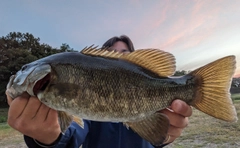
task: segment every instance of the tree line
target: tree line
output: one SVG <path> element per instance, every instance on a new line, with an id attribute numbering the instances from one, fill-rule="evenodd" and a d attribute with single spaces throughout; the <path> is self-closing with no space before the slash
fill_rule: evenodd
<path id="1" fill-rule="evenodd" d="M 63 52 L 74 52 L 74 51 L 68 44 L 64 43 L 59 47 L 61 48 L 54 48 L 49 45 L 44 43 L 40 43 L 40 39 L 39 37 L 35 37 L 30 33 L 11 32 L 5 36 L 0 37 L 0 106 L 6 106 L 6 98 L 5 94 L 6 86 L 9 80 L 10 76 L 16 73 L 22 66 L 23 65 L 44 57 L 48 56 L 52 54 Z"/>

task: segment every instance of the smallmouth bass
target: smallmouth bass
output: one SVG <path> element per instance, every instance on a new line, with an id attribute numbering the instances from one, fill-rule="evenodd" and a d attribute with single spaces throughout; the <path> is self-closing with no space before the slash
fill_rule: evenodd
<path id="1" fill-rule="evenodd" d="M 41 102 L 54 109 L 59 111 L 60 124 L 63 132 L 73 119 L 70 115 L 85 119 L 97 121 L 123 122 L 127 126 L 131 128 L 143 138 L 155 145 L 159 145 L 163 143 L 167 133 L 169 124 L 169 120 L 164 114 L 157 112 L 169 106 L 174 99 L 179 99 L 207 114 L 219 119 L 231 122 L 236 121 L 237 117 L 235 108 L 230 97 L 229 89 L 231 84 L 231 80 L 235 70 L 236 61 L 234 56 L 228 56 L 208 64 L 181 77 L 173 77 L 175 70 L 175 59 L 172 54 L 156 49 L 147 49 L 137 50 L 131 53 L 125 54 L 110 51 L 103 49 L 99 50 L 94 48 L 89 47 L 81 51 L 81 53 L 71 53 L 66 52 L 53 55 L 43 58 L 23 66 L 21 70 L 11 77 L 7 87 L 8 93 L 13 99 L 25 92 L 33 96 L 37 96 Z"/>

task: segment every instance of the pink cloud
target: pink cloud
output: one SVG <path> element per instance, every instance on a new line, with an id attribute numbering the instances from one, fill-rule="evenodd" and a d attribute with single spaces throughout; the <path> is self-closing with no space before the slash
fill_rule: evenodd
<path id="1" fill-rule="evenodd" d="M 219 16 L 218 16 L 220 8 L 218 6 L 211 9 L 207 9 L 206 6 L 209 6 L 208 2 L 202 1 L 196 1 L 196 3 L 186 10 L 186 14 L 182 15 L 183 14 L 180 14 L 176 16 L 176 20 L 172 22 L 169 22 L 168 30 L 167 34 L 163 35 L 165 36 L 165 40 L 163 42 L 159 43 L 159 41 L 155 40 L 154 42 L 154 46 L 158 46 L 162 49 L 170 50 L 180 46 L 181 45 L 185 49 L 193 47 L 198 45 L 205 40 L 213 35 L 216 30 L 214 29 L 217 25 Z M 168 13 L 170 13 L 170 10 L 168 10 Z M 167 22 L 169 18 L 166 18 Z M 181 9 L 181 7 L 178 8 Z"/>
<path id="2" fill-rule="evenodd" d="M 141 42 L 141 40 L 147 41 L 146 40 L 149 36 L 152 33 L 157 29 L 161 27 L 164 22 L 165 22 L 166 18 L 167 11 L 169 11 L 169 8 L 171 4 L 167 1 L 163 3 L 162 1 L 157 3 L 149 10 L 144 10 L 144 9 L 141 11 L 146 11 L 146 14 L 140 18 L 136 23 L 136 24 L 133 29 L 132 27 L 131 33 L 130 33 L 132 37 Z"/>
<path id="3" fill-rule="evenodd" d="M 239 78 L 240 77 L 240 73 L 234 75 L 235 78 Z"/>
<path id="4" fill-rule="evenodd" d="M 240 66 L 238 67 L 236 68 L 238 69 L 236 69 L 234 77 L 240 77 Z"/>

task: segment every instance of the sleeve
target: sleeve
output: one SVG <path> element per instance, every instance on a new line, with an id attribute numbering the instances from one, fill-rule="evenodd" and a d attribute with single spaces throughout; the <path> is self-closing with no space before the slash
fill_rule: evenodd
<path id="1" fill-rule="evenodd" d="M 26 145 L 30 148 L 52 148 L 54 147 L 59 148 L 57 147 L 66 148 L 71 148 L 80 147 L 80 145 L 84 142 L 86 137 L 88 133 L 91 122 L 86 120 L 84 120 L 84 129 L 80 127 L 77 123 L 73 122 L 71 124 L 65 133 L 61 134 L 60 135 L 56 141 L 51 145 L 45 145 L 39 142 L 38 142 L 34 139 L 25 135 L 24 134 L 24 138 Z"/>
<path id="2" fill-rule="evenodd" d="M 154 148 L 162 148 L 169 144 L 168 142 L 167 144 L 163 144 L 159 146 L 155 146 L 153 145 Z"/>

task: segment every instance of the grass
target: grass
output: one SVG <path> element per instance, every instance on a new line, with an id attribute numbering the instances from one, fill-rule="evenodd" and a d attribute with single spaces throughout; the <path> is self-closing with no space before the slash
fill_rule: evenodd
<path id="1" fill-rule="evenodd" d="M 193 108 L 193 115 L 189 119 L 189 123 L 188 127 L 184 129 L 182 135 L 171 144 L 165 148 L 190 148 L 195 147 L 193 148 L 211 147 L 226 148 L 224 147 L 235 148 L 240 147 L 240 121 L 234 123 L 230 123 L 219 120 L 209 116 Z M 8 123 L 0 123 L 0 148 L 2 147 L 6 148 L 6 147 L 10 148 L 19 147 L 26 147 L 23 141 L 22 134 L 13 129 L 6 124 Z M 232 96 L 238 115 L 239 120 L 240 118 L 240 94 L 233 94 Z M 7 109 L 0 109 L 0 117 L 7 116 Z"/>
<path id="2" fill-rule="evenodd" d="M 6 123 L 0 123 L 0 147 L 6 147 L 10 145 L 15 145 L 15 146 L 21 143 L 23 143 L 23 138 L 22 134 L 17 131 L 13 129 Z"/>
<path id="3" fill-rule="evenodd" d="M 7 118 L 8 108 L 0 108 L 0 123 L 4 123 L 7 122 Z"/>
<path id="4" fill-rule="evenodd" d="M 231 96 L 233 100 L 240 100 L 240 93 L 236 94 L 232 94 Z"/>
<path id="5" fill-rule="evenodd" d="M 176 148 L 180 148 L 185 147 L 183 148 L 194 147 L 218 147 L 222 148 L 227 147 L 240 147 L 240 122 L 230 123 L 219 120 L 205 114 L 195 109 L 193 109 L 193 115 L 189 118 L 189 122 L 190 122 L 188 126 L 183 132 L 181 136 L 172 143 L 169 147 Z M 240 100 L 235 100 L 234 102 L 238 115 L 239 120 L 240 118 Z"/>
<path id="6" fill-rule="evenodd" d="M 0 148 L 5 147 L 17 147 L 15 146 L 23 142 L 23 138 L 22 134 L 12 128 L 6 123 L 7 119 L 7 116 L 8 108 L 0 108 Z M 10 146 L 11 145 L 13 146 Z"/>

